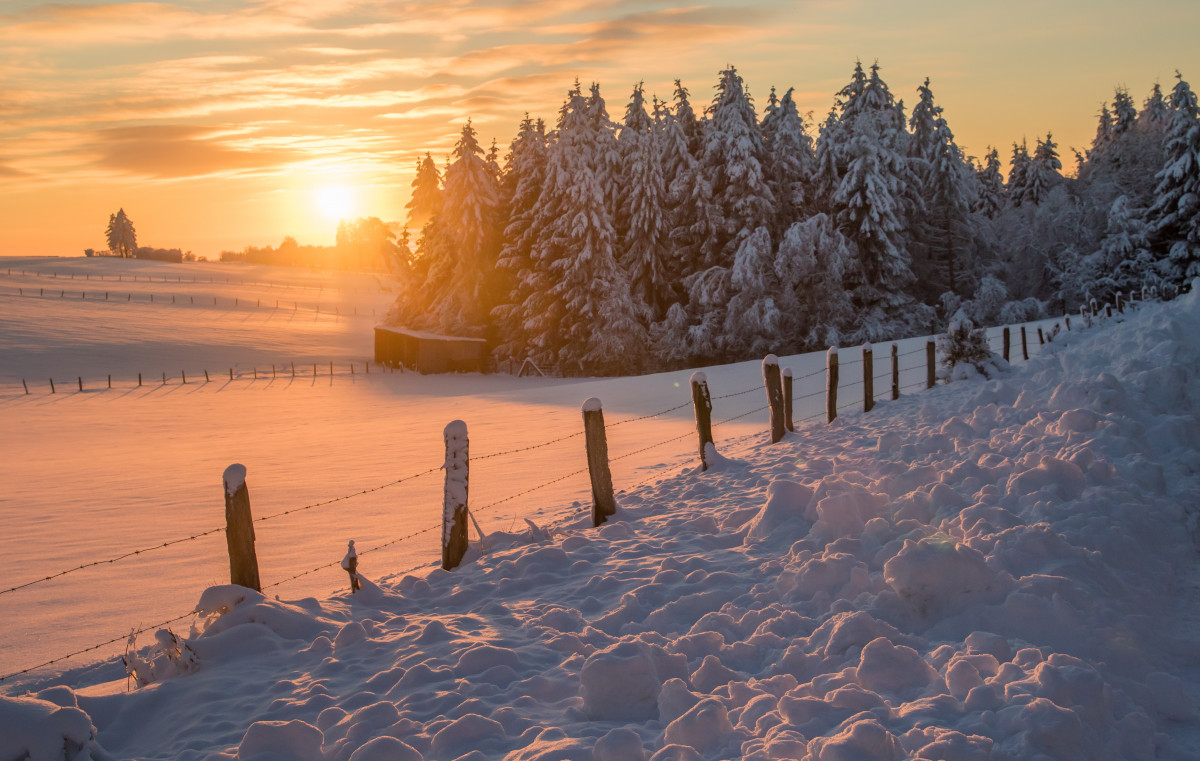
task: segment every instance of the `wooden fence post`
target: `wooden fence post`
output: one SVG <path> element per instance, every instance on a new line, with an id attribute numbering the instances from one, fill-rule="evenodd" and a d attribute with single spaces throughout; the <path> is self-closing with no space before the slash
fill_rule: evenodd
<path id="1" fill-rule="evenodd" d="M 790 368 L 783 368 L 782 373 L 783 393 L 784 399 L 785 427 L 787 431 L 793 432 L 795 431 L 793 419 L 793 375 Z"/>
<path id="2" fill-rule="evenodd" d="M 873 383 L 874 379 L 873 368 L 873 346 L 868 342 L 862 347 L 863 371 L 864 399 L 864 412 L 869 412 L 873 409 L 874 403 L 874 392 Z"/>
<path id="3" fill-rule="evenodd" d="M 1065 315 L 1064 317 L 1066 328 L 1069 332 L 1071 329 L 1071 319 L 1069 315 Z"/>
<path id="4" fill-rule="evenodd" d="M 1021 343 L 1023 358 L 1024 361 L 1028 361 L 1029 357 L 1027 339 L 1027 333 L 1026 328 L 1023 324 L 1020 328 Z"/>
<path id="5" fill-rule="evenodd" d="M 1124 307 L 1124 295 L 1122 291 L 1117 291 L 1115 295 L 1115 302 L 1116 308 L 1119 313 L 1123 314 L 1125 310 Z"/>
<path id="6" fill-rule="evenodd" d="M 30 394 L 26 381 L 24 380 L 26 379 L 22 379 L 22 382 L 26 396 Z"/>
<path id="7" fill-rule="evenodd" d="M 357 572 L 357 555 L 354 544 L 354 540 L 349 540 L 347 553 L 343 559 L 342 564 L 343 569 L 348 572 L 350 581 L 350 590 L 352 594 L 361 589 L 361 584 Z"/>
<path id="8" fill-rule="evenodd" d="M 460 564 L 468 546 L 468 515 L 469 447 L 467 424 L 461 420 L 453 420 L 444 428 L 445 445 L 442 550 L 442 569 L 452 570 Z"/>
<path id="9" fill-rule="evenodd" d="M 56 392 L 55 386 L 52 378 L 49 379 L 52 394 L 55 394 Z"/>
<path id="10" fill-rule="evenodd" d="M 705 373 L 698 371 L 692 374 L 690 380 L 693 404 L 699 441 L 699 451 L 702 471 L 708 471 L 708 464 L 706 458 L 706 446 L 713 443 L 711 424 L 711 416 L 712 404 Z"/>
<path id="11" fill-rule="evenodd" d="M 890 350 L 891 358 L 892 392 L 892 400 L 898 400 L 900 395 L 899 372 L 899 356 L 897 344 L 893 343 Z"/>
<path id="12" fill-rule="evenodd" d="M 835 345 L 827 350 L 827 387 L 826 392 L 827 422 L 831 423 L 837 418 L 837 395 L 839 379 L 838 350 Z"/>
<path id="13" fill-rule="evenodd" d="M 762 371 L 770 413 L 770 428 L 772 444 L 782 440 L 785 430 L 785 421 L 783 393 L 780 370 L 777 356 L 769 353 L 762 361 Z"/>
<path id="14" fill-rule="evenodd" d="M 1112 303 L 1106 303 L 1104 307 L 1105 315 L 1106 318 L 1111 318 L 1113 313 Z"/>
<path id="15" fill-rule="evenodd" d="M 601 401 L 593 396 L 584 402 L 582 409 L 585 432 L 586 453 L 592 488 L 593 504 L 593 527 L 598 527 L 607 520 L 608 516 L 615 514 L 615 501 L 608 458 L 606 436 Z"/>
<path id="16" fill-rule="evenodd" d="M 1039 345 L 1045 345 L 1044 333 L 1042 328 L 1038 326 L 1037 332 L 1038 330 Z"/>
<path id="17" fill-rule="evenodd" d="M 143 384 L 142 375 L 139 371 L 138 376 L 138 387 L 141 387 Z"/>
<path id="18" fill-rule="evenodd" d="M 936 383 L 936 342 L 931 340 L 926 342 L 927 385 L 927 389 L 931 389 L 935 387 Z"/>
<path id="19" fill-rule="evenodd" d="M 246 467 L 239 464 L 232 464 L 224 471 L 223 478 L 225 497 L 226 530 L 230 567 L 230 577 L 231 583 L 262 592 L 255 549 L 255 536 L 246 480 Z"/>
<path id="20" fill-rule="evenodd" d="M 1003 329 L 1002 356 L 1006 362 L 1010 360 L 1010 349 L 1011 335 L 1009 326 L 1005 326 Z"/>
<path id="21" fill-rule="evenodd" d="M 78 376 L 78 388 L 81 393 L 83 390 L 82 378 Z"/>

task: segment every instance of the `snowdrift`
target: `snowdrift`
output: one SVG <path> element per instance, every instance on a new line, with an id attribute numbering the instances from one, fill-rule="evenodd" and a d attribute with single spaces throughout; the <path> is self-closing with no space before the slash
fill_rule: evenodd
<path id="1" fill-rule="evenodd" d="M 598 530 L 570 523 L 551 536 L 543 531 L 502 535 L 456 572 L 366 579 L 359 594 L 283 601 L 224 586 L 205 593 L 206 620 L 188 641 L 198 666 L 125 694 L 56 688 L 35 696 L 0 698 L 0 727 L 22 726 L 21 733 L 0 732 L 0 758 L 124 758 L 352 761 L 403 759 L 539 761 L 683 761 L 729 759 L 992 761 L 1195 758 L 1200 749 L 1193 695 L 1198 631 L 1193 505 L 1199 504 L 1200 295 L 1188 297 L 1055 342 L 1053 350 L 997 380 L 972 380 L 881 405 L 877 410 L 731 453 L 730 467 L 680 473 L 625 497 L 616 516 Z"/>

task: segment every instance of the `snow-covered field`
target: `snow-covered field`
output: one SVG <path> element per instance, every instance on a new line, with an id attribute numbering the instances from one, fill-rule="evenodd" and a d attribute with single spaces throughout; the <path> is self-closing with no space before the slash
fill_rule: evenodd
<path id="1" fill-rule="evenodd" d="M 198 659 L 192 674 L 160 658 L 152 685 L 126 694 L 116 644 L 12 680 L 7 695 L 41 691 L 41 701 L 0 702 L 0 758 L 36 757 L 35 744 L 65 736 L 117 758 L 368 759 L 1194 759 L 1200 751 L 1194 706 L 1200 617 L 1190 510 L 1196 503 L 1200 300 L 1194 295 L 1126 319 L 1062 335 L 1000 381 L 962 382 L 859 411 L 856 351 L 842 349 L 844 414 L 769 445 L 760 411 L 715 429 L 718 448 L 730 461 L 707 473 L 696 473 L 686 372 L 604 381 L 378 373 L 252 379 L 256 366 L 365 361 L 371 353 L 371 308 L 382 314 L 390 299 L 372 279 L 264 268 L 96 260 L 16 260 L 0 271 L 0 586 L 4 588 L 223 524 L 220 475 L 230 462 L 244 462 L 256 517 L 343 497 L 438 467 L 444 426 L 455 417 L 471 434 L 471 502 L 488 537 L 453 574 L 436 570 L 436 532 L 363 552 L 436 524 L 440 514 L 440 472 L 256 525 L 263 584 L 334 565 L 266 590 L 262 599 L 226 588 L 205 592 L 201 608 L 228 611 L 188 642 Z M 0 673 L 17 670 L 189 612 L 206 588 L 229 577 L 220 533 L 0 595 Z M 586 528 L 589 492 L 585 474 L 488 506 L 585 466 L 581 436 L 503 457 L 485 455 L 527 447 L 580 431 L 579 403 L 603 400 L 620 515 L 602 530 Z M 707 369 L 716 420 L 732 418 L 764 405 L 757 362 Z M 155 302 L 63 296 L 64 273 L 219 281 L 135 284 Z M 784 358 L 796 376 L 797 419 L 821 413 L 824 355 Z M 354 597 L 336 563 L 355 538 L 367 587 Z M 923 340 L 901 342 L 903 385 L 923 385 Z M 288 284 L 311 306 L 274 309 L 272 292 Z M 521 519 L 555 527 L 552 537 L 534 537 Z M 886 347 L 876 347 L 876 376 L 887 375 Z"/>

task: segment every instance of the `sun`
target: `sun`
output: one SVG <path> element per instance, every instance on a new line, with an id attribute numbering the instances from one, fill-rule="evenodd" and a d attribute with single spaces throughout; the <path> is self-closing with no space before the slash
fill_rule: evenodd
<path id="1" fill-rule="evenodd" d="M 318 212 L 328 220 L 337 221 L 351 217 L 355 211 L 356 201 L 353 190 L 343 185 L 333 184 L 319 187 L 313 191 L 313 201 Z"/>

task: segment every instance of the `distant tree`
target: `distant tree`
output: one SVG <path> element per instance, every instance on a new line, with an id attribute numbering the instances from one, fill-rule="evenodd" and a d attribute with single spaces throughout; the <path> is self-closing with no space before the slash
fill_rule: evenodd
<path id="1" fill-rule="evenodd" d="M 770 125 L 770 131 L 765 131 L 768 124 L 764 117 L 764 135 L 766 142 L 769 183 L 777 205 L 776 225 L 773 238 L 778 239 L 791 224 L 804 216 L 803 212 L 810 206 L 811 184 L 816 162 L 812 139 L 808 134 L 793 98 L 793 89 L 789 88 L 776 106 Z"/>
<path id="2" fill-rule="evenodd" d="M 1004 181 L 1000 169 L 1000 161 L 998 157 L 998 151 L 993 147 L 989 146 L 989 151 L 985 156 L 983 165 L 977 168 L 976 173 L 978 192 L 974 210 L 979 212 L 990 218 L 995 216 L 1004 205 Z"/>
<path id="3" fill-rule="evenodd" d="M 351 221 L 343 220 L 338 225 L 336 236 L 336 250 L 341 260 L 341 266 L 351 269 L 379 271 L 388 269 L 394 250 L 394 234 L 384 222 L 376 217 L 366 217 Z M 285 238 L 280 247 L 280 251 L 294 247 L 298 251 L 295 241 Z"/>
<path id="4" fill-rule="evenodd" d="M 106 239 L 110 250 L 113 254 L 126 258 L 133 258 L 137 249 L 136 232 L 132 223 L 122 208 L 116 213 L 111 215 L 106 232 Z"/>

